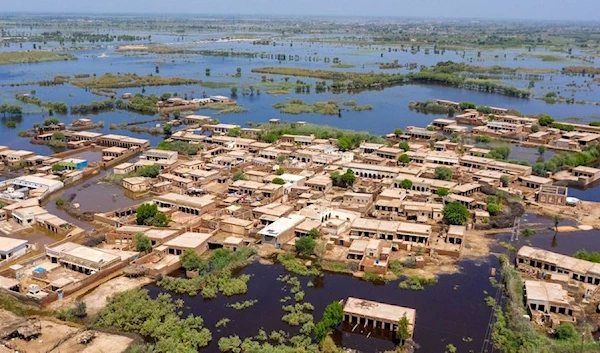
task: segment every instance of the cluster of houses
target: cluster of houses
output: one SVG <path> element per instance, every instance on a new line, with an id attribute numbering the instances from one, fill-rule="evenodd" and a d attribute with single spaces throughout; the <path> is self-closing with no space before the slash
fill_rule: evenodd
<path id="1" fill-rule="evenodd" d="M 416 267 L 422 267 L 437 257 L 460 258 L 473 228 L 487 227 L 491 216 L 486 201 L 485 189 L 499 189 L 544 204 L 563 206 L 568 204 L 567 187 L 556 185 L 552 178 L 533 176 L 531 167 L 488 158 L 490 150 L 444 139 L 444 133 L 500 134 L 505 136 L 530 130 L 536 119 L 512 117 L 500 108 L 494 108 L 494 118 L 467 111 L 452 119 L 435 119 L 429 129 L 408 127 L 401 136 L 389 135 L 385 144 L 363 142 L 353 150 L 340 151 L 336 139 L 319 139 L 312 135 L 283 135 L 276 141 L 269 143 L 257 140 L 263 130 L 230 124 L 209 124 L 210 117 L 190 116 L 181 118 L 194 126 L 172 133 L 171 140 L 197 145 L 198 153 L 192 156 L 150 148 L 148 141 L 124 136 L 68 131 L 69 144 L 102 146 L 103 162 L 111 162 L 114 174 L 123 175 L 122 186 L 129 192 L 150 195 L 143 203 L 93 215 L 95 225 L 105 233 L 104 242 L 95 248 L 81 245 L 74 240 L 79 231 L 72 225 L 44 212 L 39 203 L 31 204 L 30 196 L 54 192 L 63 186 L 59 178 L 42 173 L 20 177 L 0 184 L 7 194 L 27 193 L 19 201 L 5 207 L 0 214 L 0 232 L 4 223 L 41 226 L 71 239 L 47 246 L 43 253 L 0 273 L 2 287 L 45 302 L 58 300 L 80 288 L 131 265 L 151 277 L 169 274 L 181 267 L 179 256 L 188 249 L 202 254 L 211 249 L 224 247 L 234 252 L 245 246 L 260 246 L 287 251 L 296 251 L 296 240 L 315 234 L 324 245 L 323 259 L 343 263 L 353 270 L 386 276 L 391 260 L 411 257 Z M 394 331 L 401 317 L 406 317 L 412 335 L 416 315 L 414 310 L 350 297 L 344 304 L 344 323 Z M 544 278 L 564 276 L 595 288 L 600 281 L 595 267 L 570 262 L 524 246 L 519 252 L 518 265 L 544 271 Z M 554 282 L 526 281 L 530 311 L 538 313 L 543 320 L 554 319 L 554 314 L 574 318 L 577 308 L 563 304 L 568 299 Z M 168 224 L 138 225 L 137 210 L 142 204 L 151 204 L 168 218 Z M 469 210 L 469 218 L 463 225 L 449 225 L 444 223 L 444 207 L 450 203 L 460 203 Z M 600 170 L 581 166 L 569 171 L 571 178 L 588 185 L 600 178 Z M 27 244 L 12 240 L 0 249 L 2 259 L 25 252 Z M 141 234 L 149 239 L 152 249 L 140 258 L 135 250 L 135 237 Z M 74 159 L 56 161 L 67 171 L 87 169 L 87 162 Z M 350 185 L 337 185 L 335 174 L 352 174 L 356 180 Z M 150 166 L 156 166 L 159 174 L 142 176 L 135 171 Z M 453 173 L 445 178 L 435 178 L 439 168 L 447 168 Z M 164 103 L 175 108 L 180 102 L 172 99 Z M 10 154 L 0 148 L 0 156 L 6 161 Z M 476 125 L 471 131 L 464 124 Z"/>

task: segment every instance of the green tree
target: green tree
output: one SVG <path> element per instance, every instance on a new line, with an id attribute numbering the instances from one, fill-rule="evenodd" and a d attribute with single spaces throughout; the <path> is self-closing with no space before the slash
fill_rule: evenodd
<path id="1" fill-rule="evenodd" d="M 183 268 L 188 271 L 193 271 L 198 270 L 199 273 L 202 273 L 208 270 L 208 262 L 202 259 L 199 254 L 195 251 L 191 249 L 186 249 L 180 256 L 180 260 Z"/>
<path id="2" fill-rule="evenodd" d="M 409 323 L 408 319 L 407 319 L 406 315 L 402 315 L 404 316 L 399 320 L 398 324 L 397 333 L 398 337 L 403 341 L 409 338 L 410 338 Z"/>
<path id="3" fill-rule="evenodd" d="M 170 222 L 169 218 L 165 213 L 161 212 L 157 212 L 155 216 L 150 220 L 152 220 L 151 224 L 158 227 L 167 227 Z"/>
<path id="4" fill-rule="evenodd" d="M 503 187 L 508 187 L 509 183 L 509 179 L 508 176 L 504 175 L 503 174 L 500 178 L 501 183 Z"/>
<path id="5" fill-rule="evenodd" d="M 434 173 L 434 178 L 440 180 L 451 181 L 453 173 L 452 169 L 445 167 L 436 167 Z"/>
<path id="6" fill-rule="evenodd" d="M 232 177 L 232 179 L 234 182 L 240 180 L 246 180 L 246 176 L 243 171 L 236 171 Z"/>
<path id="7" fill-rule="evenodd" d="M 497 203 L 488 203 L 487 206 L 487 210 L 490 214 L 491 216 L 495 216 L 500 213 L 500 212 L 502 209 L 501 205 L 500 205 Z"/>
<path id="8" fill-rule="evenodd" d="M 539 146 L 538 147 L 538 152 L 540 156 L 543 156 L 546 151 L 546 149 L 547 149 L 545 145 L 541 145 Z"/>
<path id="9" fill-rule="evenodd" d="M 60 120 L 57 118 L 48 118 L 44 120 L 43 123 L 44 126 L 56 125 L 60 123 Z"/>
<path id="10" fill-rule="evenodd" d="M 443 210 L 443 215 L 446 222 L 452 225 L 462 225 L 466 223 L 470 215 L 469 211 L 467 207 L 457 202 L 453 202 L 446 205 Z"/>
<path id="11" fill-rule="evenodd" d="M 410 158 L 407 154 L 403 154 L 399 156 L 399 162 L 400 162 L 405 165 L 409 163 L 410 162 Z"/>
<path id="12" fill-rule="evenodd" d="M 314 239 L 316 239 L 320 237 L 320 233 L 316 228 L 312 228 L 307 235 Z"/>
<path id="13" fill-rule="evenodd" d="M 399 146 L 402 150 L 407 151 L 411 150 L 409 145 L 406 141 L 401 141 L 403 142 L 400 142 Z"/>
<path id="14" fill-rule="evenodd" d="M 347 187 L 349 187 L 353 186 L 354 182 L 355 182 L 356 178 L 352 170 L 348 169 L 347 170 L 341 177 L 341 180 L 343 184 Z"/>
<path id="15" fill-rule="evenodd" d="M 400 183 L 400 187 L 403 189 L 409 190 L 412 189 L 413 183 L 411 180 L 407 179 L 403 179 Z"/>
<path id="16" fill-rule="evenodd" d="M 65 136 L 63 132 L 57 131 L 52 134 L 52 140 L 65 141 Z"/>
<path id="17" fill-rule="evenodd" d="M 52 166 L 52 170 L 54 173 L 58 173 L 63 171 L 64 167 L 60 164 L 55 164 Z"/>
<path id="18" fill-rule="evenodd" d="M 172 134 L 172 125 L 170 124 L 164 124 L 163 127 L 163 134 L 169 136 Z"/>
<path id="19" fill-rule="evenodd" d="M 143 177 L 156 178 L 160 173 L 160 167 L 157 165 L 151 165 L 147 166 L 144 166 L 138 169 L 136 173 L 138 175 Z"/>
<path id="20" fill-rule="evenodd" d="M 275 173 L 277 175 L 283 175 L 285 172 L 286 171 L 282 168 L 278 168 Z"/>
<path id="21" fill-rule="evenodd" d="M 579 335 L 576 329 L 572 324 L 568 323 L 563 323 L 557 327 L 555 335 L 558 340 L 573 340 L 579 337 Z"/>
<path id="22" fill-rule="evenodd" d="M 296 249 L 296 251 L 300 254 L 304 256 L 309 256 L 314 254 L 314 250 L 316 245 L 316 242 L 312 237 L 308 236 L 298 238 L 295 243 Z"/>
<path id="23" fill-rule="evenodd" d="M 134 242 L 136 251 L 141 252 L 145 252 L 149 251 L 152 247 L 152 245 L 150 239 L 143 233 L 139 232 L 134 235 Z"/>
<path id="24" fill-rule="evenodd" d="M 538 119 L 538 121 L 539 125 L 543 126 L 547 126 L 551 125 L 554 121 L 555 120 L 548 115 L 541 115 Z"/>
<path id="25" fill-rule="evenodd" d="M 175 110 L 173 113 L 174 118 L 177 119 L 181 116 L 181 111 L 179 110 Z"/>
<path id="26" fill-rule="evenodd" d="M 449 189 L 447 188 L 441 187 L 436 190 L 436 194 L 441 197 L 445 197 L 449 195 Z"/>
<path id="27" fill-rule="evenodd" d="M 273 184 L 281 185 L 285 185 L 286 181 L 281 178 L 277 177 L 278 178 L 274 178 L 272 181 Z"/>
<path id="28" fill-rule="evenodd" d="M 356 146 L 350 136 L 342 136 L 337 139 L 337 147 L 342 151 L 346 151 L 351 150 Z"/>
<path id="29" fill-rule="evenodd" d="M 147 220 L 152 218 L 157 214 L 158 210 L 158 208 L 156 204 L 152 203 L 145 203 L 137 207 L 136 214 L 136 223 L 139 225 L 144 225 L 146 221 Z"/>
<path id="30" fill-rule="evenodd" d="M 231 97 L 237 97 L 238 88 L 236 86 L 232 86 L 234 87 L 231 87 Z"/>
<path id="31" fill-rule="evenodd" d="M 315 326 L 314 332 L 315 336 L 315 340 L 319 343 L 323 341 L 328 334 L 331 329 L 337 327 L 343 318 L 343 308 L 341 304 L 337 301 L 328 305 L 324 310 L 323 317 Z"/>
<path id="32" fill-rule="evenodd" d="M 539 132 L 539 126 L 534 124 L 535 125 L 530 126 L 532 127 L 530 128 L 532 133 L 536 133 Z"/>
<path id="33" fill-rule="evenodd" d="M 239 137 L 241 134 L 241 128 L 239 127 L 234 127 L 227 132 L 227 136 L 232 137 Z"/>
<path id="34" fill-rule="evenodd" d="M 403 135 L 403 130 L 399 128 L 395 128 L 397 129 L 394 129 L 394 133 L 396 136 L 400 136 Z"/>

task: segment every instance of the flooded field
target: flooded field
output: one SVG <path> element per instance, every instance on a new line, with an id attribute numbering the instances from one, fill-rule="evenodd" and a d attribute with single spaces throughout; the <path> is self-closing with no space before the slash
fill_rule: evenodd
<path id="1" fill-rule="evenodd" d="M 494 296 L 496 289 L 490 283 L 488 279 L 491 267 L 497 266 L 495 258 L 474 261 L 465 260 L 460 263 L 462 273 L 440 276 L 437 284 L 426 288 L 422 291 L 405 290 L 398 288 L 399 280 L 380 285 L 362 281 L 347 275 L 328 273 L 319 278 L 299 277 L 305 294 L 304 302 L 308 302 L 314 305 L 315 322 L 319 320 L 324 308 L 332 302 L 352 296 L 359 298 L 415 308 L 417 312 L 415 336 L 415 340 L 421 347 L 420 352 L 442 352 L 449 342 L 458 347 L 459 351 L 480 351 L 492 310 L 484 303 L 484 298 L 489 295 Z M 193 313 L 202 316 L 213 333 L 213 339 L 207 351 L 216 350 L 218 338 L 235 334 L 242 338 L 256 335 L 261 327 L 268 332 L 275 330 L 284 330 L 294 334 L 299 331 L 280 320 L 284 313 L 280 300 L 290 294 L 285 289 L 286 285 L 276 279 L 286 272 L 281 265 L 263 265 L 258 262 L 244 268 L 241 272 L 253 276 L 248 283 L 248 293 L 241 296 L 228 297 L 220 296 L 213 300 L 204 300 L 200 297 L 173 295 L 185 301 L 184 314 Z M 394 342 L 339 330 L 333 335 L 340 345 L 364 352 L 375 352 L 394 348 Z M 242 312 L 226 307 L 227 304 L 256 298 L 258 303 Z M 224 317 L 231 319 L 226 328 L 214 328 L 215 323 Z M 164 291 L 153 285 L 147 287 L 154 296 Z M 473 338 L 471 342 L 464 342 L 463 338 L 468 341 L 467 337 Z M 306 286 L 309 281 L 313 283 L 313 287 Z M 469 320 L 456 320 L 460 317 Z"/>

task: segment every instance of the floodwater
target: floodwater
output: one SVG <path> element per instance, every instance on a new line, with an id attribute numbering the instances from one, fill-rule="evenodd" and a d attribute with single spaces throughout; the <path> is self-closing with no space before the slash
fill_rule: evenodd
<path id="1" fill-rule="evenodd" d="M 305 301 L 315 305 L 315 322 L 319 320 L 325 307 L 330 303 L 351 296 L 369 300 L 415 308 L 417 313 L 414 339 L 420 346 L 420 352 L 443 352 L 447 344 L 454 344 L 460 352 L 481 351 L 492 312 L 483 300 L 488 296 L 495 297 L 497 289 L 490 284 L 490 270 L 499 266 L 496 256 L 485 258 L 460 261 L 460 273 L 440 275 L 437 284 L 427 287 L 422 291 L 403 290 L 398 288 L 399 281 L 388 282 L 384 285 L 377 285 L 342 274 L 326 273 L 320 278 L 298 276 L 305 292 Z M 248 284 L 248 291 L 245 295 L 230 297 L 219 296 L 212 300 L 205 300 L 200 297 L 172 294 L 174 298 L 182 298 L 185 302 L 184 316 L 190 313 L 202 316 L 206 326 L 213 332 L 213 340 L 206 351 L 214 351 L 219 338 L 235 334 L 242 338 L 254 336 L 261 327 L 268 333 L 273 330 L 282 330 L 295 334 L 299 331 L 280 320 L 283 314 L 281 298 L 290 295 L 287 285 L 278 281 L 276 277 L 287 273 L 281 265 L 265 265 L 255 262 L 240 271 L 252 276 Z M 596 230 L 554 234 L 554 219 L 527 213 L 520 224 L 534 224 L 540 229 L 535 235 L 528 237 L 521 236 L 514 244 L 518 248 L 523 245 L 529 245 L 572 256 L 577 250 L 597 251 L 600 231 Z M 378 352 L 395 347 L 391 341 L 338 330 L 332 335 L 340 346 L 355 349 L 361 352 Z M 240 312 L 226 307 L 227 303 L 257 299 L 257 304 Z M 152 284 L 146 287 L 153 297 L 166 291 Z M 232 319 L 226 327 L 218 329 L 213 326 L 222 318 Z M 495 244 L 492 249 L 494 253 L 506 253 L 511 256 L 516 255 Z M 510 241 L 510 234 L 501 234 L 496 237 L 496 241 Z M 562 220 L 560 226 L 575 225 L 572 221 Z M 314 282 L 314 287 L 306 286 L 309 281 Z"/>
<path id="2" fill-rule="evenodd" d="M 449 275 L 441 275 L 436 285 L 427 287 L 422 291 L 405 290 L 398 288 L 399 280 L 380 285 L 359 280 L 347 275 L 326 273 L 320 278 L 299 277 L 305 294 L 304 302 L 309 302 L 315 306 L 315 322 L 321 319 L 324 308 L 330 303 L 350 296 L 413 308 L 417 310 L 416 327 L 414 339 L 421 347 L 420 352 L 442 352 L 447 344 L 451 343 L 458 347 L 459 351 L 480 350 L 492 310 L 484 303 L 484 298 L 489 295 L 494 296 L 496 289 L 492 287 L 488 279 L 491 266 L 497 266 L 497 260 L 492 258 L 478 261 L 465 260 L 460 263 L 461 273 Z M 240 296 L 226 297 L 220 296 L 213 300 L 204 300 L 199 296 L 174 295 L 174 298 L 182 298 L 185 302 L 184 316 L 190 313 L 203 316 L 206 326 L 213 332 L 213 339 L 206 351 L 216 351 L 218 338 L 236 334 L 242 338 L 256 335 L 261 327 L 268 332 L 275 330 L 283 330 L 295 335 L 299 328 L 293 328 L 280 320 L 284 313 L 281 307 L 290 303 L 282 303 L 278 300 L 290 295 L 287 285 L 278 281 L 277 277 L 286 272 L 281 265 L 265 265 L 255 262 L 240 272 L 253 275 L 248 284 L 248 293 Z M 343 331 L 336 331 L 333 336 L 341 346 L 356 349 L 362 352 L 376 352 L 394 348 L 394 342 Z M 259 302 L 246 310 L 239 311 L 226 307 L 227 303 L 255 299 Z M 223 317 L 231 319 L 226 328 L 217 329 L 213 326 Z M 154 285 L 146 286 L 153 297 L 164 291 Z M 308 281 L 313 281 L 315 287 L 307 287 Z M 472 342 L 464 342 L 463 338 L 472 337 Z"/>

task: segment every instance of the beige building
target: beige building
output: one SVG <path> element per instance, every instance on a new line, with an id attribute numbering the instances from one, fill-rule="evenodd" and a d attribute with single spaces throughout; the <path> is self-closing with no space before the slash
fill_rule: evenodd
<path id="1" fill-rule="evenodd" d="M 186 250 L 190 249 L 201 255 L 208 250 L 208 242 L 212 235 L 213 234 L 207 233 L 186 232 L 164 243 L 163 246 L 166 247 L 166 252 L 171 255 L 175 255 L 179 256 Z"/>

